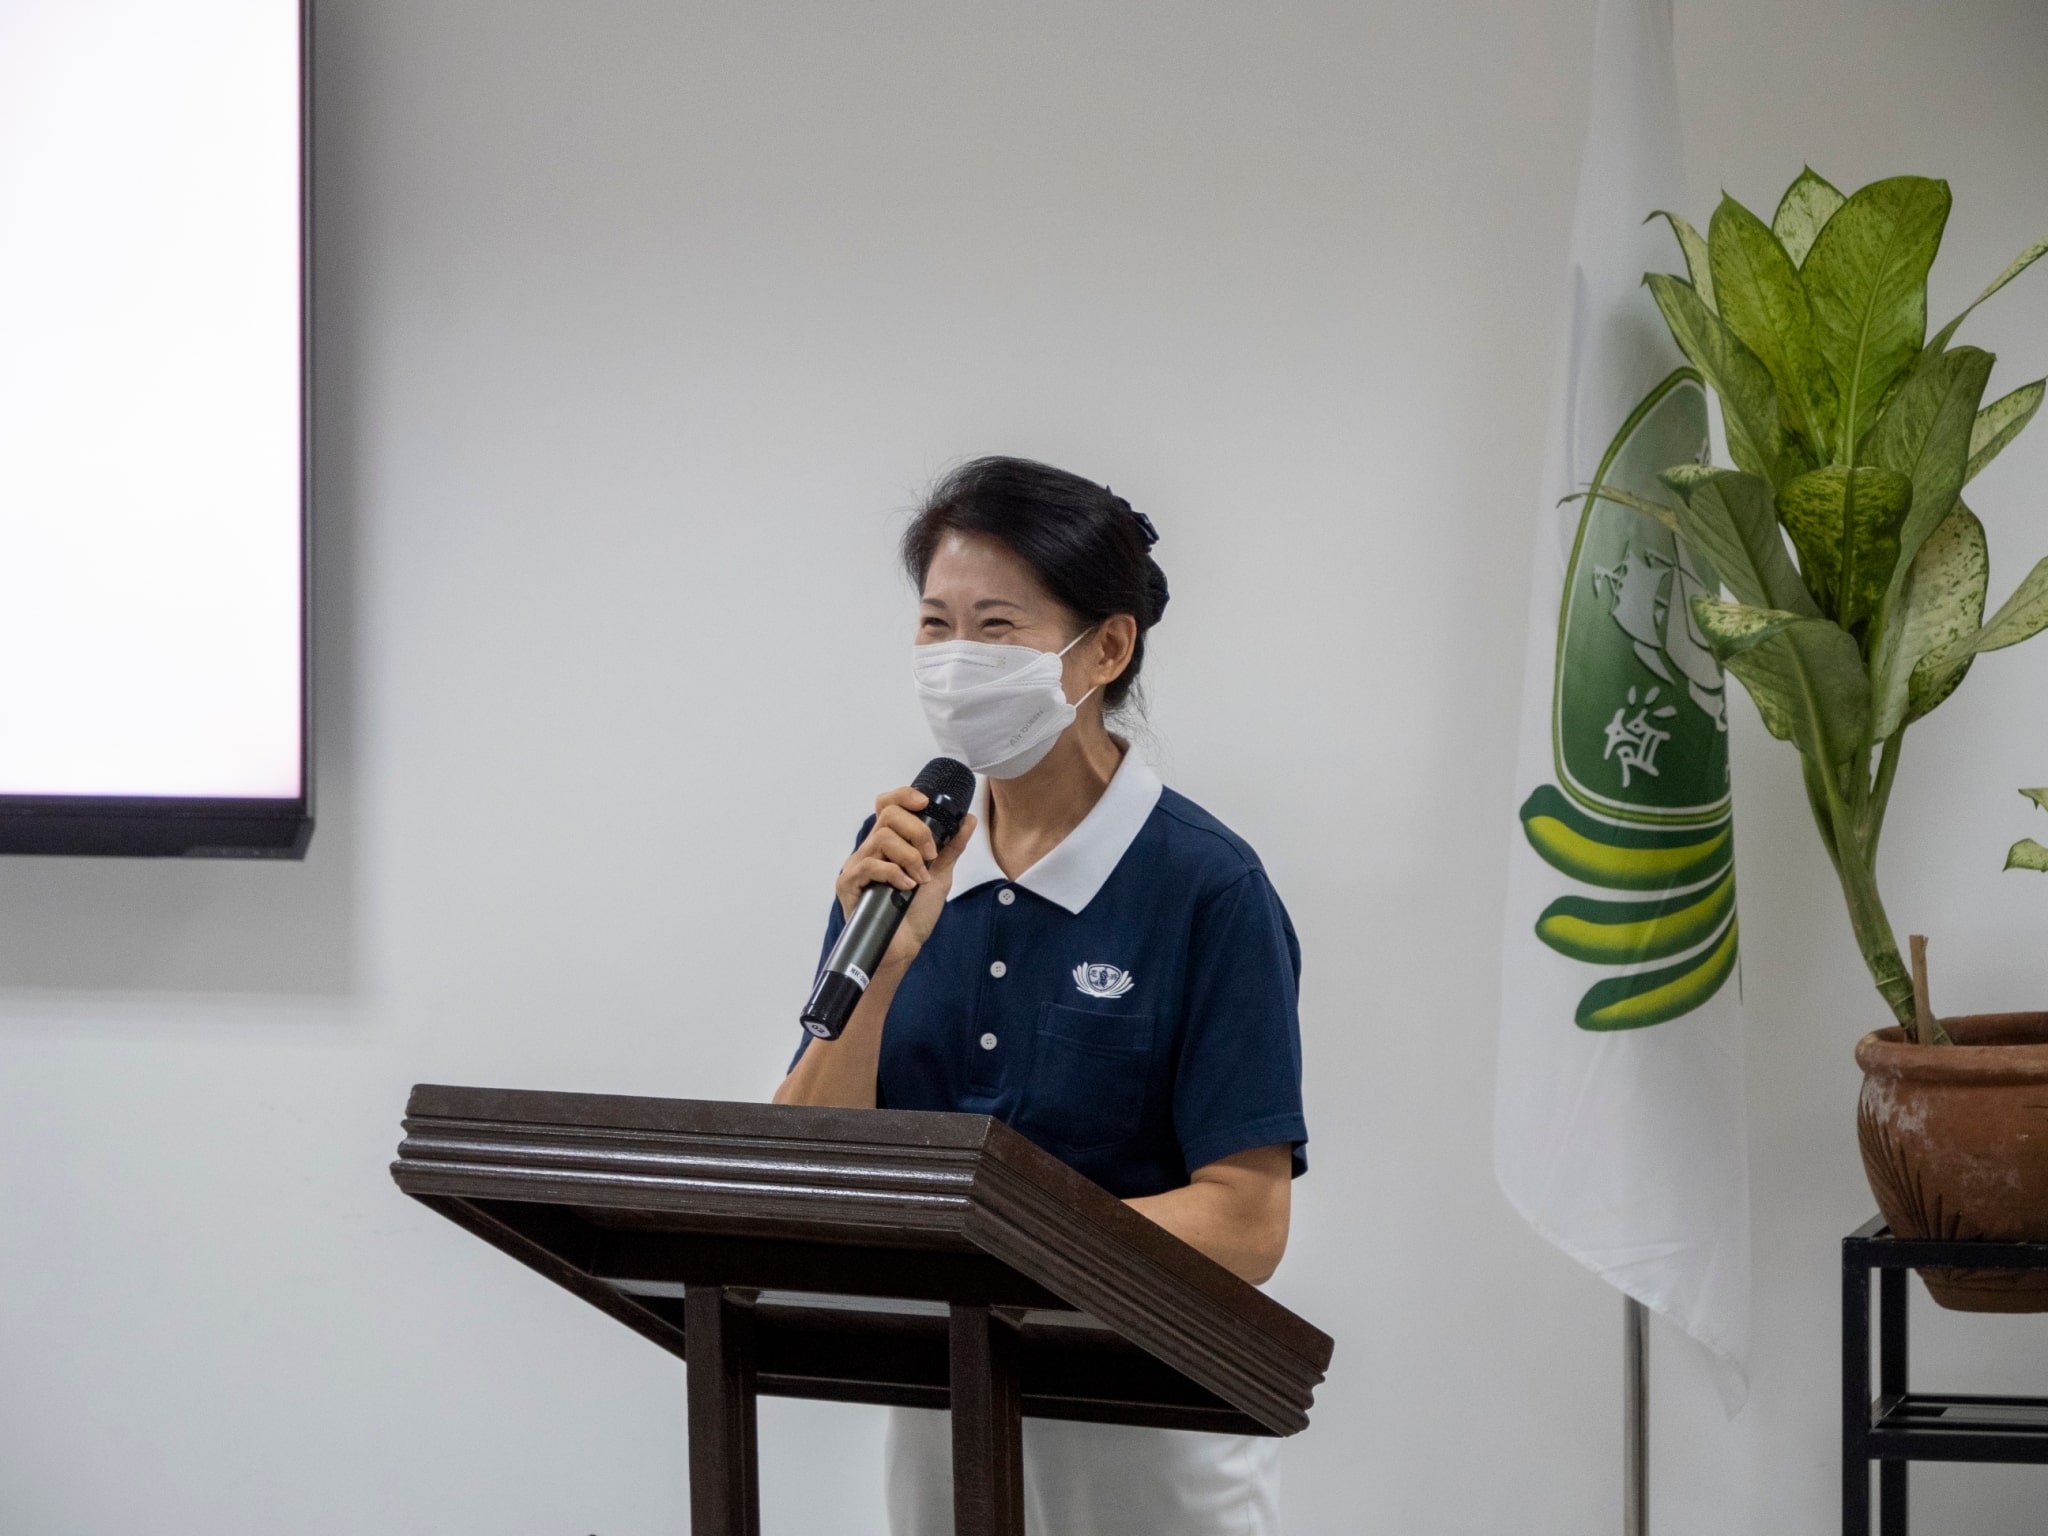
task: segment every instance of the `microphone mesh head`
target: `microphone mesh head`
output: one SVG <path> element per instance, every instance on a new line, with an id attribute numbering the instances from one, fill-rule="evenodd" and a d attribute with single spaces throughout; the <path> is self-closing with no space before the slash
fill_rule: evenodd
<path id="1" fill-rule="evenodd" d="M 927 763 L 912 782 L 912 787 L 928 796 L 930 803 L 922 815 L 932 825 L 941 845 L 949 841 L 969 809 L 975 792 L 975 779 L 972 771 L 963 763 L 947 757 L 937 757 Z"/>
<path id="2" fill-rule="evenodd" d="M 954 819 L 967 815 L 967 809 L 975 797 L 975 770 L 953 758 L 932 758 L 908 784 L 917 791 L 921 791 L 936 801 L 951 801 L 956 809 Z"/>

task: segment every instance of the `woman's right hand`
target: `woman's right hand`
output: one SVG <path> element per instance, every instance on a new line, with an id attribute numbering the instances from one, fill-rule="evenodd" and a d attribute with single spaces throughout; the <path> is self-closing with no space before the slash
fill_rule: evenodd
<path id="1" fill-rule="evenodd" d="M 970 813 L 943 851 L 937 848 L 932 832 L 917 815 L 930 801 L 920 790 L 906 786 L 876 797 L 874 826 L 844 864 L 835 884 L 843 915 L 849 915 L 863 887 L 876 882 L 915 892 L 883 960 L 884 966 L 906 967 L 929 937 L 942 912 L 950 890 L 954 865 L 974 830 L 976 818 Z"/>

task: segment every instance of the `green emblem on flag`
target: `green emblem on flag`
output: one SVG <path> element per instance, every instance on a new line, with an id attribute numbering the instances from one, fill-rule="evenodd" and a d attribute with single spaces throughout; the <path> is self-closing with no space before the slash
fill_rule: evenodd
<path id="1" fill-rule="evenodd" d="M 1670 504 L 1659 471 L 1705 459 L 1708 434 L 1705 394 L 1692 371 L 1681 369 L 1645 398 L 1614 438 L 1585 499 L 1562 598 L 1553 688 L 1552 731 L 1556 783 L 1540 786 L 1520 809 L 1524 831 L 1536 853 L 1561 873 L 1604 894 L 1559 896 L 1539 917 L 1535 931 L 1546 945 L 1571 959 L 1615 972 L 1589 986 L 1574 1016 L 1581 1029 L 1604 1031 L 1649 1027 L 1686 1014 L 1712 998 L 1735 967 L 1737 947 L 1724 677 L 1692 619 L 1690 597 L 1719 592 L 1719 576 L 1654 517 L 1599 495 L 1609 489 L 1643 501 Z"/>

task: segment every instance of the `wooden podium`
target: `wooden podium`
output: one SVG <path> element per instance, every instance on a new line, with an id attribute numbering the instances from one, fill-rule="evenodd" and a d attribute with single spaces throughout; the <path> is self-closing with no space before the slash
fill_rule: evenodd
<path id="1" fill-rule="evenodd" d="M 1279 1435 L 1299 1432 L 1331 1356 L 1332 1340 L 999 1122 L 981 1115 L 851 1110 L 419 1085 L 411 1094 L 393 1175 L 400 1188 L 686 1361 L 692 1530 L 699 1536 L 756 1536 L 759 1525 L 754 1403 L 758 1394 L 951 1409 L 957 1536 L 1021 1536 L 1021 1416 Z"/>

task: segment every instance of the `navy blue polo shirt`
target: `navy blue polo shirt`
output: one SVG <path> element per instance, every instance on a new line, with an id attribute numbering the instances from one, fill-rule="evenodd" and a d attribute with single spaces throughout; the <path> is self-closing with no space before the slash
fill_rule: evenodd
<path id="1" fill-rule="evenodd" d="M 991 1113 L 1121 1198 L 1186 1186 L 1192 1170 L 1246 1149 L 1287 1142 L 1296 1175 L 1306 1170 L 1298 1009 L 1299 946 L 1290 920 L 1251 847 L 1128 753 L 1110 785 L 1080 826 L 1018 880 L 1010 881 L 994 861 L 980 823 L 957 863 L 948 905 L 891 1001 L 880 1056 L 876 1102 L 880 1107 Z M 843 920 L 834 902 L 820 959 L 837 939 Z"/>

